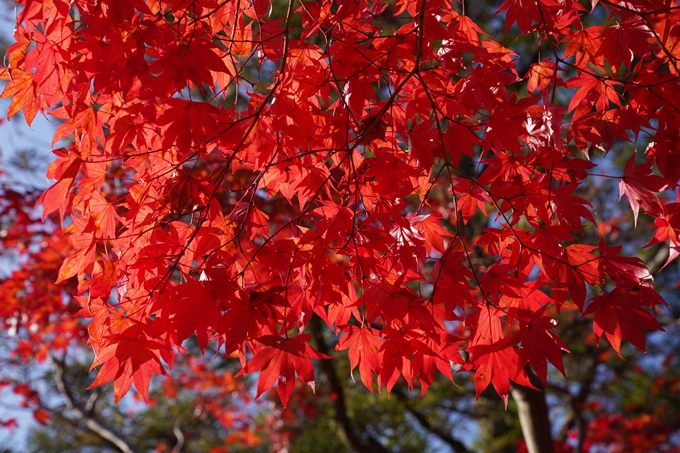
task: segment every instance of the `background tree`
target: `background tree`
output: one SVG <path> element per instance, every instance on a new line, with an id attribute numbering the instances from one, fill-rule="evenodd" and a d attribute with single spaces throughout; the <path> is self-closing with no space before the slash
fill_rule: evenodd
<path id="1" fill-rule="evenodd" d="M 599 444 L 624 450 L 637 430 L 661 432 L 652 447 L 669 452 L 677 430 L 677 412 L 663 404 L 641 416 L 633 401 L 604 385 L 607 369 L 623 377 L 631 370 L 595 347 L 604 336 L 618 355 L 629 354 L 624 338 L 640 349 L 647 347 L 643 329 L 662 330 L 656 318 L 666 303 L 652 287 L 650 269 L 631 255 L 651 238 L 649 245 L 670 242 L 669 259 L 652 254 L 653 271 L 677 257 L 676 205 L 668 195 L 677 185 L 678 4 L 669 1 L 647 2 L 503 2 L 506 34 L 494 32 L 500 21 L 482 30 L 462 4 L 443 2 L 290 2 L 280 9 L 266 2 L 33 2 L 20 11 L 6 69 L 3 97 L 12 97 L 8 117 L 22 111 L 29 125 L 39 110 L 63 120 L 53 139 L 74 138 L 47 171 L 57 182 L 41 196 L 44 217 L 60 212 L 33 247 L 13 243 L 25 261 L 7 282 L 6 324 L 29 339 L 17 338 L 13 357 L 51 359 L 50 372 L 65 407 L 93 433 L 122 451 L 143 441 L 139 432 L 117 433 L 87 417 L 87 400 L 70 397 L 66 370 L 78 367 L 61 356 L 70 345 L 85 342 L 94 350 L 95 387 L 112 381 L 115 403 L 134 385 L 148 402 L 151 374 L 164 374 L 189 348 L 224 356 L 224 377 L 257 372 L 257 397 L 275 385 L 286 413 L 264 437 L 273 450 L 305 436 L 295 426 L 315 411 L 332 415 L 335 426 L 320 416 L 317 430 L 339 432 L 353 451 L 421 449 L 435 436 L 456 451 L 467 449 L 453 433 L 451 411 L 467 421 L 492 410 L 484 392 L 491 384 L 507 406 L 512 380 L 529 451 L 548 451 L 553 444 L 543 427 L 528 435 L 545 399 L 531 387 L 544 387 L 569 405 L 556 429 L 559 449 L 567 439 L 578 452 Z M 480 448 L 515 448 L 512 414 L 502 412 L 481 422 Z M 652 389 L 660 396 L 677 385 L 668 361 L 658 361 L 649 371 L 633 370 L 642 388 L 658 372 L 670 377 Z M 478 404 L 473 407 L 469 390 L 461 393 L 433 380 L 436 370 L 453 380 L 452 371 L 470 372 Z M 577 384 L 561 383 L 548 373 L 548 363 L 565 375 L 563 352 L 571 347 Z M 437 388 L 452 404 L 428 405 L 408 394 L 416 386 Z M 13 385 L 43 421 L 50 412 L 34 387 Z M 388 390 L 371 401 L 348 386 L 343 371 L 354 370 L 369 390 Z M 612 182 L 630 203 L 634 232 L 611 201 Z M 325 360 L 336 351 L 348 350 L 349 367 Z M 593 392 L 613 391 L 606 404 L 591 405 Z M 174 448 L 182 449 L 184 433 L 173 421 Z M 627 428 L 621 438 L 602 428 L 618 423 Z M 308 398 L 323 383 L 329 398 Z M 24 210 L 9 198 L 8 218 Z M 10 223 L 30 234 L 29 219 Z M 638 154 L 619 144 L 623 140 L 646 150 Z M 311 359 L 321 359 L 318 386 Z M 67 314 L 69 310 L 89 322 L 86 327 Z M 248 422 L 245 433 L 257 432 L 257 421 Z M 638 243 L 645 224 L 652 230 Z"/>

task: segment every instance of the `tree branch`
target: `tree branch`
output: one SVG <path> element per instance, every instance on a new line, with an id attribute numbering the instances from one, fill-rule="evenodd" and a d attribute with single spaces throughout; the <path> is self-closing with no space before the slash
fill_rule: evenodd
<path id="1" fill-rule="evenodd" d="M 575 395 L 571 393 L 568 389 L 555 384 L 548 384 L 550 388 L 568 398 L 572 411 L 567 417 L 563 425 L 559 438 L 564 439 L 568 430 L 575 425 L 578 433 L 577 443 L 574 453 L 582 453 L 585 445 L 586 427 L 586 422 L 582 413 L 582 406 L 589 396 L 591 392 L 593 383 L 595 382 L 595 374 L 600 362 L 596 356 L 594 356 L 586 371 L 579 380 L 581 384 L 579 392 Z"/>
<path id="2" fill-rule="evenodd" d="M 58 390 L 64 399 L 66 406 L 77 419 L 90 431 L 105 441 L 113 445 L 122 453 L 138 453 L 123 438 L 120 434 L 115 432 L 99 423 L 94 417 L 86 414 L 75 402 L 63 378 L 64 370 L 64 363 L 56 358 L 52 357 L 51 361 L 52 373 Z"/>
<path id="3" fill-rule="evenodd" d="M 655 275 L 660 271 L 668 259 L 670 250 L 669 251 L 669 247 L 664 244 L 660 244 L 657 248 L 656 252 L 652 257 L 647 263 L 649 270 L 650 274 Z"/>
<path id="4" fill-rule="evenodd" d="M 451 436 L 451 434 L 444 429 L 431 423 L 426 416 L 426 415 L 420 412 L 410 405 L 408 398 L 401 390 L 395 388 L 393 392 L 399 399 L 403 401 L 405 407 L 408 411 L 422 427 L 434 434 L 451 447 L 454 452 L 471 453 L 463 443 Z"/>
<path id="5" fill-rule="evenodd" d="M 175 421 L 173 428 L 173 432 L 177 438 L 177 442 L 171 453 L 180 453 L 184 445 L 185 441 L 185 437 L 181 430 L 181 426 L 182 418 L 178 417 Z"/>

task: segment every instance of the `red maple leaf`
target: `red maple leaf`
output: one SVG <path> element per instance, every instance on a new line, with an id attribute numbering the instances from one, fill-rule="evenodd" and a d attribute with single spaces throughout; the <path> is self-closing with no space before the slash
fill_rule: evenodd
<path id="1" fill-rule="evenodd" d="M 521 385 L 534 388 L 523 369 L 524 364 L 519 355 L 519 350 L 513 346 L 518 340 L 510 337 L 493 344 L 472 346 L 468 348 L 471 356 L 464 366 L 463 370 L 475 370 L 475 378 L 476 398 L 478 399 L 483 391 L 492 383 L 498 394 L 503 400 L 507 409 L 511 380 Z"/>
<path id="2" fill-rule="evenodd" d="M 547 364 L 548 360 L 559 371 L 566 377 L 566 373 L 564 367 L 562 357 L 562 351 L 569 352 L 569 349 L 562 339 L 552 332 L 557 323 L 555 319 L 545 316 L 545 312 L 548 306 L 546 305 L 535 313 L 529 322 L 523 322 L 517 336 L 522 342 L 522 346 L 520 350 L 520 355 L 522 359 L 531 365 L 539 377 L 545 382 L 547 378 Z"/>
<path id="3" fill-rule="evenodd" d="M 286 338 L 275 335 L 266 335 L 256 341 L 266 346 L 256 353 L 246 365 L 236 376 L 256 371 L 260 371 L 258 379 L 256 398 L 277 383 L 278 393 L 284 408 L 286 407 L 294 388 L 296 375 L 307 385 L 314 390 L 315 386 L 314 375 L 314 368 L 310 359 L 329 359 L 333 357 L 322 354 L 312 349 L 307 343 L 312 336 L 307 334 L 301 334 L 291 338 Z"/>
<path id="4" fill-rule="evenodd" d="M 29 71 L 13 70 L 11 73 L 11 80 L 5 87 L 0 97 L 5 98 L 12 97 L 7 116 L 8 119 L 21 110 L 22 110 L 29 127 L 36 115 L 40 105 L 39 100 L 36 95 L 36 90 L 34 82 L 34 74 Z"/>
<path id="5" fill-rule="evenodd" d="M 63 148 L 53 151 L 59 157 L 49 165 L 47 174 L 48 178 L 57 180 L 54 184 L 43 193 L 38 201 L 38 203 L 43 205 L 43 220 L 51 213 L 57 210 L 60 212 L 60 218 L 63 225 L 63 219 L 66 212 L 69 194 L 82 163 L 82 161 L 75 152 L 69 152 Z"/>
<path id="6" fill-rule="evenodd" d="M 203 352 L 220 322 L 221 315 L 215 295 L 202 283 L 190 278 L 185 284 L 174 287 L 175 291 L 169 291 L 162 297 L 161 310 L 168 310 L 171 314 L 167 315 L 172 319 L 172 324 L 177 330 L 176 344 L 180 344 L 194 332 L 199 346 Z"/>
<path id="7" fill-rule="evenodd" d="M 110 335 L 106 338 L 110 345 L 100 351 L 92 365 L 92 369 L 99 364 L 103 364 L 89 389 L 114 381 L 114 399 L 116 403 L 127 393 L 133 383 L 146 402 L 150 381 L 152 374 L 166 374 L 160 358 L 161 351 L 168 347 L 164 344 L 147 335 L 148 327 L 141 325 L 133 325 L 119 334 Z"/>
<path id="8" fill-rule="evenodd" d="M 506 32 L 516 21 L 520 30 L 525 34 L 529 32 L 534 21 L 539 22 L 541 15 L 537 6 L 536 2 L 523 2 L 520 0 L 505 0 L 498 10 L 500 12 L 507 10 L 506 15 Z"/>
<path id="9" fill-rule="evenodd" d="M 644 308 L 644 300 L 637 291 L 631 291 L 617 288 L 610 292 L 604 292 L 590 301 L 583 313 L 584 316 L 594 313 L 594 332 L 598 339 L 604 334 L 614 349 L 621 358 L 621 343 L 624 338 L 643 352 L 646 352 L 646 342 L 644 333 L 642 329 L 653 330 L 664 330 L 649 311 Z"/>
<path id="10" fill-rule="evenodd" d="M 444 240 L 446 237 L 450 238 L 454 236 L 441 226 L 440 219 L 430 215 L 424 216 L 412 216 L 410 220 L 414 225 L 417 230 L 421 232 L 426 241 L 426 252 L 430 254 L 431 248 L 433 248 L 442 254 L 445 253 Z"/>
<path id="11" fill-rule="evenodd" d="M 351 373 L 357 365 L 359 365 L 361 380 L 366 387 L 373 393 L 373 377 L 372 372 L 378 375 L 381 369 L 380 363 L 379 352 L 384 342 L 377 330 L 370 328 L 362 328 L 354 326 L 349 326 L 347 335 L 341 337 L 336 347 L 336 350 L 344 350 L 349 349 L 348 356 L 350 360 Z"/>
<path id="12" fill-rule="evenodd" d="M 566 85 L 570 87 L 579 87 L 571 99 L 568 109 L 570 112 L 578 107 L 583 105 L 588 111 L 594 104 L 598 111 L 602 112 L 606 110 L 610 102 L 620 106 L 621 101 L 615 87 L 620 85 L 618 82 L 613 82 L 607 79 L 593 76 L 592 74 L 585 73 L 567 81 Z"/>
<path id="13" fill-rule="evenodd" d="M 116 211 L 115 206 L 108 202 L 100 193 L 95 191 L 92 195 L 89 201 L 90 212 L 95 218 L 95 222 L 98 232 L 97 231 L 98 236 L 107 239 L 112 239 L 115 237 L 116 227 L 119 221 L 119 217 Z"/>
<path id="14" fill-rule="evenodd" d="M 623 195 L 626 195 L 633 211 L 634 219 L 634 225 L 637 225 L 638 214 L 641 206 L 648 213 L 655 215 L 659 214 L 663 210 L 658 197 L 653 193 L 665 190 L 668 186 L 666 181 L 661 177 L 652 174 L 651 163 L 648 162 L 636 167 L 635 164 L 636 152 L 629 159 L 624 170 L 624 174 L 619 183 L 619 202 Z"/>

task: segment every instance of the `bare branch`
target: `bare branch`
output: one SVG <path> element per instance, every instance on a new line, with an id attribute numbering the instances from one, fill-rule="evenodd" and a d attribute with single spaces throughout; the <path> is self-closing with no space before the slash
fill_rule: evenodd
<path id="1" fill-rule="evenodd" d="M 177 438 L 177 442 L 171 453 L 180 453 L 183 446 L 185 442 L 185 438 L 181 430 L 181 426 L 182 418 L 178 417 L 173 425 L 173 432 Z"/>
<path id="2" fill-rule="evenodd" d="M 126 442 L 120 434 L 104 426 L 93 417 L 89 415 L 76 404 L 63 378 L 64 370 L 64 363 L 58 359 L 53 357 L 51 361 L 52 373 L 55 380 L 58 391 L 64 399 L 66 407 L 73 415 L 78 420 L 90 431 L 105 441 L 113 445 L 122 453 L 137 453 L 135 449 Z"/>

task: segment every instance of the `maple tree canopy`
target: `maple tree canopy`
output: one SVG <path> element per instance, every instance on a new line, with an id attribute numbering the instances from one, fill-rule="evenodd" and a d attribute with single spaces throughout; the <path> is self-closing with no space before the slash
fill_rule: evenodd
<path id="1" fill-rule="evenodd" d="M 564 373 L 557 313 L 573 309 L 592 320 L 595 337 L 604 337 L 620 355 L 623 340 L 645 350 L 644 329 L 661 329 L 655 314 L 665 303 L 653 288 L 649 268 L 598 231 L 599 219 L 581 189 L 593 177 L 616 178 L 637 222 L 640 211 L 656 220 L 650 244 L 669 242 L 671 261 L 680 254 L 680 204 L 668 196 L 680 179 L 680 5 L 673 0 L 505 1 L 500 8 L 507 24 L 539 43 L 541 52 L 525 73 L 518 73 L 518 56 L 464 15 L 464 5 L 446 0 L 348 0 L 272 3 L 268 0 L 22 0 L 6 66 L 0 73 L 7 82 L 1 97 L 11 97 L 8 118 L 21 111 L 29 125 L 39 112 L 61 120 L 52 143 L 70 143 L 58 150 L 46 176 L 57 181 L 41 196 L 43 217 L 58 213 L 71 247 L 61 266 L 57 283 L 77 278 L 78 317 L 91 318 L 87 329 L 98 372 L 93 387 L 113 381 L 116 401 L 134 385 L 145 396 L 153 374 L 165 374 L 184 341 L 193 335 L 203 351 L 211 342 L 241 360 L 241 374 L 259 372 L 257 396 L 275 385 L 285 407 L 298 379 L 314 388 L 313 359 L 330 359 L 314 349 L 307 329 L 314 316 L 323 320 L 367 388 L 391 390 L 399 378 L 425 392 L 438 371 L 451 380 L 454 368 L 473 372 L 478 396 L 491 383 L 506 403 L 511 381 L 528 386 L 527 364 L 545 381 L 548 363 Z M 620 140 L 640 144 L 620 175 L 609 162 Z"/>

